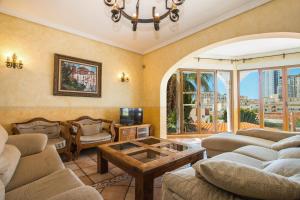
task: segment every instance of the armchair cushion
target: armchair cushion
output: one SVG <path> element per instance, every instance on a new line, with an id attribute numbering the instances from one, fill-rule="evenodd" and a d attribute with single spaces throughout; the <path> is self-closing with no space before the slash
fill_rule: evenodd
<path id="1" fill-rule="evenodd" d="M 110 133 L 104 132 L 99 133 L 94 135 L 88 136 L 80 136 L 80 142 L 83 144 L 94 143 L 98 142 L 107 141 L 111 140 L 112 137 Z"/>
<path id="2" fill-rule="evenodd" d="M 296 135 L 296 136 L 289 137 L 281 140 L 275 143 L 271 146 L 272 149 L 280 151 L 278 150 L 280 150 L 293 147 L 300 147 L 300 135 Z"/>
<path id="3" fill-rule="evenodd" d="M 57 149 L 62 149 L 66 147 L 66 140 L 64 138 L 60 137 L 57 138 L 49 139 L 48 138 L 48 143 L 46 144 L 50 145 L 54 145 L 56 148 Z"/>
<path id="4" fill-rule="evenodd" d="M 6 130 L 0 125 L 0 155 L 4 149 L 6 143 L 8 138 L 8 134 Z"/>
<path id="5" fill-rule="evenodd" d="M 246 165 L 233 162 L 229 161 L 215 160 L 209 160 L 198 165 L 197 172 L 209 182 L 214 185 L 220 188 L 233 193 L 239 195 L 252 198 L 263 199 L 275 200 L 280 199 L 285 199 L 294 200 L 299 199 L 300 195 L 300 183 L 297 177 L 286 177 L 271 173 L 260 170 Z M 267 191 L 273 191 L 271 192 L 265 192 Z"/>
<path id="6" fill-rule="evenodd" d="M 5 145 L 4 149 L 1 155 L 0 156 L 0 182 L 1 180 L 6 187 L 11 180 L 14 174 L 20 159 L 21 154 L 19 150 L 14 146 L 10 145 Z"/>
<path id="7" fill-rule="evenodd" d="M 103 200 L 102 196 L 101 196 L 97 190 L 89 186 L 80 186 L 82 187 L 78 187 L 59 194 L 55 196 L 50 198 L 49 200 L 88 200 Z"/>
<path id="8" fill-rule="evenodd" d="M 13 145 L 17 147 L 21 153 L 21 155 L 22 157 L 38 153 L 42 152 L 45 148 L 47 143 L 47 136 L 44 134 L 23 134 L 19 135 L 10 135 L 8 138 L 7 144 L 9 144 Z"/>
<path id="9" fill-rule="evenodd" d="M 94 123 L 92 124 L 80 124 L 81 129 L 82 131 L 82 135 L 85 136 L 89 136 L 97 134 L 101 132 L 102 130 L 102 123 Z"/>
<path id="10" fill-rule="evenodd" d="M 56 138 L 60 136 L 61 127 L 60 126 L 58 122 L 54 122 L 38 121 L 35 121 L 27 123 L 22 123 L 16 124 L 16 128 L 18 129 L 19 133 L 23 134 L 32 133 L 43 133 L 47 135 L 49 139 L 50 138 Z"/>

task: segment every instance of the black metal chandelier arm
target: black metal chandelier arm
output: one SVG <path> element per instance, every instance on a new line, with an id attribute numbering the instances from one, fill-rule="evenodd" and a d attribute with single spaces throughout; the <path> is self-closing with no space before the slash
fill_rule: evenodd
<path id="1" fill-rule="evenodd" d="M 138 18 L 137 21 L 139 23 L 153 23 L 154 21 L 154 19 L 152 18 L 142 19 Z M 123 16 L 127 19 L 131 21 L 134 20 L 133 17 L 128 14 L 123 10 L 121 10 L 121 12 L 122 16 Z M 167 11 L 167 12 L 160 16 L 160 20 L 164 19 L 170 15 L 170 11 Z"/>
<path id="2" fill-rule="evenodd" d="M 183 4 L 185 1 L 186 0 L 172 0 L 173 3 L 178 6 Z"/>
<path id="3" fill-rule="evenodd" d="M 114 0 L 104 0 L 104 2 L 106 5 L 111 7 L 112 6 L 117 2 Z"/>

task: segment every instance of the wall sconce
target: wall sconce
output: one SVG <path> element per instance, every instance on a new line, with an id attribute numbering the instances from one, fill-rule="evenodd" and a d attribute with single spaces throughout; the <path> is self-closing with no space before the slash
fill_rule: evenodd
<path id="1" fill-rule="evenodd" d="M 129 78 L 128 75 L 126 75 L 123 71 L 120 77 L 122 83 L 123 82 L 129 82 Z"/>
<path id="2" fill-rule="evenodd" d="M 24 68 L 23 67 L 23 65 L 22 60 L 17 61 L 17 57 L 15 53 L 11 56 L 13 57 L 9 57 L 8 55 L 6 62 L 6 64 L 7 68 L 20 69 Z"/>

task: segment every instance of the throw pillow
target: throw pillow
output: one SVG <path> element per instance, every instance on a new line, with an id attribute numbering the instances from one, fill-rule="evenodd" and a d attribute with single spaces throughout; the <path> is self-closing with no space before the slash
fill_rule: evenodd
<path id="1" fill-rule="evenodd" d="M 284 149 L 279 151 L 279 159 L 283 159 L 290 158 L 300 159 L 300 148 L 294 147 L 296 148 L 290 148 Z"/>
<path id="2" fill-rule="evenodd" d="M 271 146 L 271 148 L 278 151 L 284 149 L 294 147 L 300 147 L 300 135 L 296 135 L 296 136 L 289 137 L 281 140 L 275 143 Z"/>
<path id="3" fill-rule="evenodd" d="M 300 195 L 300 183 L 293 179 L 291 179 L 275 174 L 264 171 L 256 168 L 241 164 L 229 161 L 221 160 L 209 160 L 198 165 L 197 171 L 209 182 L 214 185 L 220 188 L 230 192 L 244 197 L 251 198 L 274 200 L 287 200 L 285 199 L 294 200 L 299 199 Z"/>

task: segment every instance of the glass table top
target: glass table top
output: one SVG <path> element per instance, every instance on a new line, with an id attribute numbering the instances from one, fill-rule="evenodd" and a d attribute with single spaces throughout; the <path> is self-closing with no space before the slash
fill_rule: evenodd
<path id="1" fill-rule="evenodd" d="M 179 152 L 184 151 L 189 149 L 189 146 L 187 145 L 173 143 L 169 143 L 169 144 L 159 146 L 157 147 L 163 150 L 167 150 L 173 152 Z"/>
<path id="2" fill-rule="evenodd" d="M 142 162 L 145 163 L 162 158 L 163 157 L 167 156 L 168 155 L 158 152 L 154 151 L 150 149 L 144 149 L 146 150 L 136 152 L 129 154 L 128 155 L 133 158 Z"/>
<path id="3" fill-rule="evenodd" d="M 116 150 L 121 150 L 119 151 L 126 150 L 133 148 L 136 148 L 141 147 L 133 143 L 127 142 L 126 143 L 111 145 L 109 146 L 112 148 Z"/>

